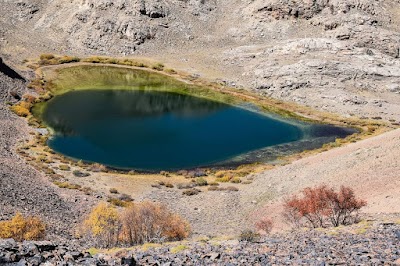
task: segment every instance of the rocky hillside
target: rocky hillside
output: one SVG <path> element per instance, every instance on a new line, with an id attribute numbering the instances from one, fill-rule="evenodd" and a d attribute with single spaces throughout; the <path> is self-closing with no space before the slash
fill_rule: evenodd
<path id="1" fill-rule="evenodd" d="M 5 265 L 37 265 L 41 263 L 77 265 L 400 265 L 400 226 L 393 224 L 376 224 L 370 228 L 360 228 L 356 231 L 344 234 L 336 231 L 327 232 L 321 231 L 297 232 L 287 235 L 279 235 L 258 239 L 254 242 L 233 240 L 205 240 L 201 242 L 175 243 L 160 245 L 154 244 L 135 248 L 123 249 L 106 254 L 100 253 L 93 255 L 70 245 L 58 244 L 47 241 L 17 243 L 12 239 L 0 240 L 0 264 Z"/>
<path id="2" fill-rule="evenodd" d="M 32 129 L 28 127 L 25 121 L 19 118 L 11 112 L 7 103 L 15 101 L 26 91 L 26 85 L 23 80 L 9 76 L 0 71 L 0 220 L 8 219 L 18 212 L 31 215 L 38 215 L 49 224 L 49 236 L 54 239 L 63 238 L 69 238 L 74 234 L 71 225 L 80 222 L 82 214 L 90 204 L 90 197 L 75 193 L 66 193 L 52 184 L 43 174 L 27 164 L 27 162 L 19 157 L 15 150 L 15 146 L 17 142 L 31 137 L 30 132 L 35 133 Z M 82 203 L 86 206 L 82 208 Z"/>
<path id="3" fill-rule="evenodd" d="M 399 57 L 400 25 L 400 4 L 398 0 L 336 0 L 296 1 L 274 0 L 261 1 L 161 0 L 110 1 L 78 0 L 67 1 L 59 0 L 37 0 L 29 1 L 19 0 L 2 2 L 0 39 L 1 53 L 13 59 L 17 63 L 26 58 L 46 52 L 77 55 L 86 54 L 102 54 L 118 56 L 145 56 L 164 61 L 172 67 L 177 67 L 207 78 L 216 79 L 231 85 L 255 90 L 262 94 L 311 106 L 318 109 L 349 116 L 378 117 L 400 121 Z"/>

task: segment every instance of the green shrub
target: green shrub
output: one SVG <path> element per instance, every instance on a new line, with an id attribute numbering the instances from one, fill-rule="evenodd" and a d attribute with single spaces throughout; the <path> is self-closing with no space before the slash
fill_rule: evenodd
<path id="1" fill-rule="evenodd" d="M 154 65 L 153 64 L 152 69 L 159 71 L 162 71 L 164 69 L 164 65 L 162 63 L 158 63 Z"/>
<path id="2" fill-rule="evenodd" d="M 208 183 L 206 179 L 202 177 L 198 177 L 197 179 L 196 177 L 196 184 L 199 186 L 204 186 L 208 185 Z"/>
<path id="3" fill-rule="evenodd" d="M 73 184 L 66 182 L 62 182 L 56 181 L 53 183 L 59 187 L 59 188 L 74 189 L 79 189 L 77 190 L 81 189 L 81 186 L 77 184 Z"/>
<path id="4" fill-rule="evenodd" d="M 255 241 L 259 238 L 259 234 L 255 232 L 252 230 L 248 229 L 241 232 L 239 236 L 239 240 L 242 241 L 254 242 Z"/>
<path id="5" fill-rule="evenodd" d="M 118 194 L 119 193 L 117 189 L 115 188 L 110 188 L 109 192 L 110 190 L 110 193 L 114 194 Z"/>
<path id="6" fill-rule="evenodd" d="M 67 165 L 63 164 L 61 166 L 60 164 L 58 168 L 63 171 L 69 171 L 70 169 L 71 168 Z"/>
<path id="7" fill-rule="evenodd" d="M 165 187 L 169 188 L 173 188 L 174 187 L 171 183 L 167 183 L 166 182 Z"/>
<path id="8" fill-rule="evenodd" d="M 56 57 L 52 54 L 46 53 L 45 54 L 41 54 L 40 56 L 40 60 L 50 60 L 55 58 Z"/>
<path id="9" fill-rule="evenodd" d="M 108 198 L 107 202 L 111 203 L 113 205 L 120 207 L 127 207 L 131 204 L 133 203 L 126 201 L 116 198 Z"/>
<path id="10" fill-rule="evenodd" d="M 200 193 L 201 191 L 201 190 L 194 188 L 190 189 L 188 189 L 182 192 L 184 193 L 181 194 L 188 196 L 196 195 Z"/>
<path id="11" fill-rule="evenodd" d="M 82 172 L 78 170 L 75 170 L 72 172 L 74 176 L 79 177 L 86 177 L 91 175 L 88 173 Z"/>
<path id="12" fill-rule="evenodd" d="M 233 183 L 241 183 L 242 182 L 240 178 L 239 177 L 235 177 L 231 179 L 230 182 Z"/>
<path id="13" fill-rule="evenodd" d="M 58 62 L 61 64 L 63 64 L 75 62 L 79 62 L 80 60 L 81 59 L 77 57 L 65 56 L 64 56 L 60 58 L 59 57 Z"/>

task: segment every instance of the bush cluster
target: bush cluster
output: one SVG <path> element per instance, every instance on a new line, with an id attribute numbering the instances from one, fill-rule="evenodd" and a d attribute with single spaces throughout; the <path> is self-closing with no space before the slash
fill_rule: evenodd
<path id="1" fill-rule="evenodd" d="M 178 215 L 171 212 L 163 205 L 150 202 L 143 202 L 141 203 L 133 203 L 120 212 L 114 207 L 105 203 L 101 203 L 94 208 L 83 224 L 83 231 L 85 236 L 91 238 L 100 247 L 106 247 L 106 248 L 118 246 L 141 244 L 148 242 L 157 242 L 181 240 L 187 237 L 190 232 L 190 227 L 187 221 Z"/>
<path id="2" fill-rule="evenodd" d="M 30 240 L 42 240 L 45 236 L 46 226 L 38 217 L 32 216 L 24 217 L 21 213 L 17 213 L 11 220 L 7 221 L 0 221 L 0 238 L 12 238 L 17 241 Z"/>
<path id="3" fill-rule="evenodd" d="M 316 228 L 321 227 L 332 226 L 336 227 L 340 225 L 348 225 L 357 222 L 358 217 L 357 214 L 360 209 L 366 205 L 365 201 L 356 198 L 353 190 L 349 187 L 341 186 L 337 193 L 333 188 L 329 188 L 325 185 L 313 188 L 305 188 L 302 192 L 302 197 L 294 196 L 285 200 L 284 207 L 284 213 L 283 213 L 285 220 L 291 223 L 297 227 L 302 226 L 306 226 Z"/>

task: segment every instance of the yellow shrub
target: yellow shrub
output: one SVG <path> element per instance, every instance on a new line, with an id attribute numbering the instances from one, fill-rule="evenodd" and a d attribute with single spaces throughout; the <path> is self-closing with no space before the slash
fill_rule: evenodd
<path id="1" fill-rule="evenodd" d="M 46 225 L 37 217 L 31 216 L 23 217 L 21 213 L 17 213 L 11 220 L 7 221 L 0 221 L 0 238 L 13 238 L 17 241 L 30 240 L 38 240 L 43 239 L 45 235 Z"/>
<path id="2" fill-rule="evenodd" d="M 50 60 L 55 58 L 56 57 L 52 54 L 41 54 L 40 57 L 41 60 Z"/>
<path id="3" fill-rule="evenodd" d="M 59 57 L 58 62 L 61 64 L 76 62 L 79 62 L 80 60 L 80 58 L 76 57 L 66 56 L 64 56 L 60 58 Z"/>
<path id="4" fill-rule="evenodd" d="M 216 178 L 216 180 L 215 178 L 216 182 L 229 182 L 231 180 L 231 176 L 227 175 L 220 178 Z"/>
<path id="5" fill-rule="evenodd" d="M 16 114 L 19 116 L 24 117 L 26 117 L 31 114 L 30 113 L 29 109 L 26 108 L 20 105 L 13 105 L 15 106 L 11 106 L 11 110 Z"/>
<path id="6" fill-rule="evenodd" d="M 115 244 L 118 240 L 118 233 L 120 226 L 120 221 L 118 212 L 115 208 L 107 204 L 102 202 L 97 205 L 92 211 L 88 217 L 84 222 L 84 228 L 87 230 L 89 234 L 96 238 L 98 242 L 101 246 L 110 247 Z"/>

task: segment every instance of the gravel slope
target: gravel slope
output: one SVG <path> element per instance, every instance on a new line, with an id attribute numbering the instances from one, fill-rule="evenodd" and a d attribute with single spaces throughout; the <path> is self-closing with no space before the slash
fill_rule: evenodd
<path id="1" fill-rule="evenodd" d="M 13 101 L 9 93 L 11 91 L 17 92 L 21 95 L 25 89 L 25 85 L 23 81 L 11 79 L 0 72 L 0 220 L 11 218 L 17 211 L 30 215 L 38 215 L 49 224 L 49 234 L 53 239 L 69 237 L 73 234 L 73 224 L 79 221 L 86 208 L 82 203 L 89 204 L 88 197 L 80 194 L 74 191 L 67 192 L 56 187 L 45 178 L 43 174 L 39 172 L 27 164 L 15 151 L 14 145 L 20 140 L 30 138 L 29 132 L 33 130 L 27 127 L 26 122 L 11 112 L 6 104 L 7 101 Z"/>

